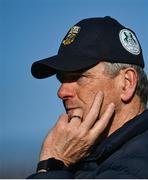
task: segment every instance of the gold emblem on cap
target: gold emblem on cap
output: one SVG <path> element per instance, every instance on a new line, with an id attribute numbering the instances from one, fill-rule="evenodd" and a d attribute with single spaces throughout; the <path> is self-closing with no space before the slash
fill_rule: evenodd
<path id="1" fill-rule="evenodd" d="M 77 35 L 80 31 L 80 27 L 78 26 L 73 26 L 70 30 L 68 34 L 65 39 L 64 39 L 62 43 L 65 45 L 68 45 L 72 43 L 75 39 Z"/>

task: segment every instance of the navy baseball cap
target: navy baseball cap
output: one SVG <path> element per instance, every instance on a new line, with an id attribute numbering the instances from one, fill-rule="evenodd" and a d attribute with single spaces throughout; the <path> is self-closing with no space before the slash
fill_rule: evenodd
<path id="1" fill-rule="evenodd" d="M 40 79 L 45 78 L 51 76 L 55 74 L 59 71 L 73 72 L 81 70 L 88 69 L 94 66 L 100 62 L 103 61 L 114 63 L 121 63 L 132 64 L 140 66 L 144 69 L 144 63 L 141 46 L 136 35 L 133 31 L 128 28 L 123 26 L 116 20 L 108 16 L 101 18 L 91 18 L 85 19 L 79 22 L 72 27 L 68 32 L 62 41 L 57 55 L 44 59 L 37 61 L 33 63 L 31 69 L 32 75 L 36 78 Z"/>

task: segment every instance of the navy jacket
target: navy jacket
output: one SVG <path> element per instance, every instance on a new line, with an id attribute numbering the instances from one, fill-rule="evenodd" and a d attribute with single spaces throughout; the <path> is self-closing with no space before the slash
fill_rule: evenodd
<path id="1" fill-rule="evenodd" d="M 92 155 L 86 158 L 79 163 L 77 167 L 74 171 L 62 170 L 55 171 L 51 171 L 47 173 L 43 173 L 33 174 L 27 178 L 33 178 L 37 179 L 39 178 L 46 179 L 50 178 L 54 179 L 55 178 L 59 179 L 66 178 L 70 179 L 75 178 L 80 178 L 85 179 L 89 178 L 94 179 L 92 178 L 101 179 L 130 179 L 135 178 L 133 179 L 141 178 L 145 179 L 148 178 L 148 110 L 145 110 L 141 115 L 137 116 L 125 124 L 111 135 L 96 148 Z"/>

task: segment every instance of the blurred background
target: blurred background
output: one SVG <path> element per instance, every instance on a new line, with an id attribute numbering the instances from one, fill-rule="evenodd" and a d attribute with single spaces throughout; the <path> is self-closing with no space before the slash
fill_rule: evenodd
<path id="1" fill-rule="evenodd" d="M 64 111 L 61 101 L 57 97 L 56 93 L 59 86 L 59 83 L 54 76 L 43 80 L 34 79 L 31 75 L 30 70 L 31 65 L 34 61 L 54 55 L 57 53 L 60 43 L 70 27 L 82 19 L 90 17 L 111 16 L 117 19 L 124 25 L 133 29 L 136 33 L 142 45 L 146 65 L 145 69 L 148 74 L 148 23 L 147 18 L 148 4 L 148 0 L 0 0 L 0 178 L 25 178 L 29 175 L 35 172 L 36 166 L 38 161 L 40 149 L 43 140 L 48 131 L 55 123 L 60 114 Z"/>

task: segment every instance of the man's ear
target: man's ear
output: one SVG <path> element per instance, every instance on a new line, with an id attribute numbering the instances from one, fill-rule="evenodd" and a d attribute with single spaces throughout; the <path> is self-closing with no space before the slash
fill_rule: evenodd
<path id="1" fill-rule="evenodd" d="M 136 70 L 133 68 L 128 68 L 124 70 L 123 69 L 123 74 L 121 75 L 123 75 L 122 79 L 123 77 L 122 81 L 123 79 L 122 90 L 121 97 L 122 101 L 127 102 L 132 98 L 135 92 L 137 84 L 138 76 Z"/>

